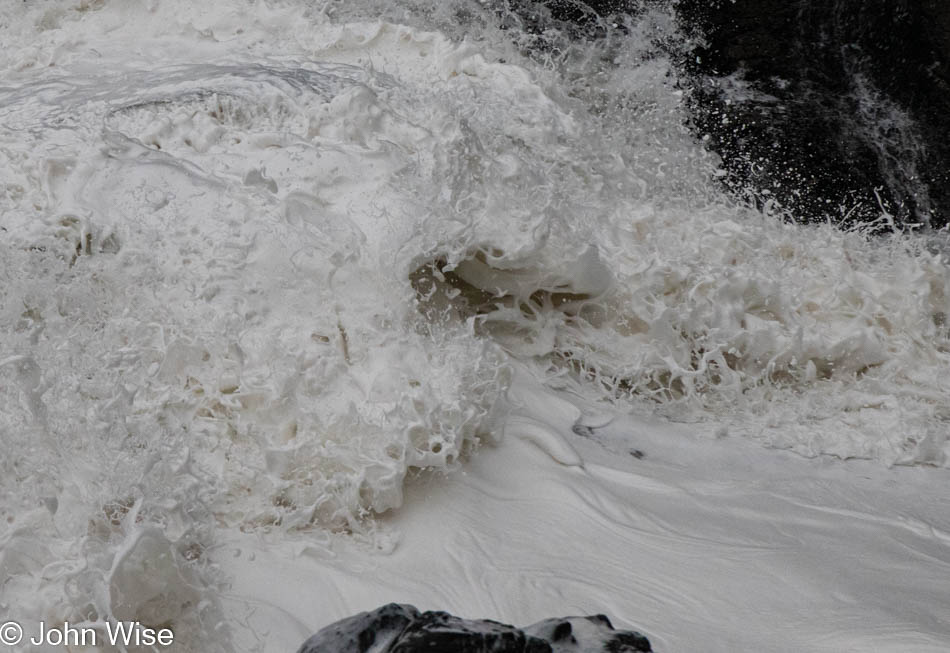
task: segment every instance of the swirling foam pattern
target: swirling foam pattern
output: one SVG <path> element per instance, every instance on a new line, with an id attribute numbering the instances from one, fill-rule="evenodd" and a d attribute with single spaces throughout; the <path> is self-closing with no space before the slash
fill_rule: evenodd
<path id="1" fill-rule="evenodd" d="M 496 441 L 504 423 L 511 356 L 557 380 L 573 375 L 594 398 L 656 408 L 674 419 L 731 419 L 738 431 L 805 453 L 944 464 L 950 404 L 940 382 L 948 370 L 950 277 L 943 257 L 919 237 L 874 241 L 827 227 L 802 228 L 726 201 L 715 186 L 716 162 L 688 134 L 668 64 L 650 44 L 670 24 L 649 11 L 624 43 L 593 45 L 584 53 L 558 48 L 518 51 L 519 36 L 491 10 L 479 9 L 461 27 L 445 17 L 465 3 L 385 9 L 413 26 L 361 21 L 381 8 L 369 2 L 318 8 L 306 2 L 50 1 L 7 4 L 0 12 L 0 234 L 0 570 L 10 594 L 24 597 L 24 616 L 98 624 L 117 619 L 175 625 L 179 650 L 227 650 L 227 636 L 211 637 L 219 620 L 218 576 L 208 559 L 219 529 L 373 531 L 371 516 L 400 506 L 405 479 L 416 470 L 450 470 L 481 443 Z"/>

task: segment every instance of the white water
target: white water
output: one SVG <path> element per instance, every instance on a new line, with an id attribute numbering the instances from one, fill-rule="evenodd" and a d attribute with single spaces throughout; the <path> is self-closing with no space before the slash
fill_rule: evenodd
<path id="1" fill-rule="evenodd" d="M 946 480 L 945 468 L 910 478 L 889 464 L 946 466 L 950 404 L 941 383 L 948 371 L 950 268 L 920 237 L 871 240 L 826 226 L 803 228 L 737 205 L 716 190 L 717 163 L 686 130 L 675 80 L 652 40 L 674 33 L 668 16 L 657 9 L 630 23 L 628 34 L 594 44 L 539 43 L 481 5 L 269 2 L 48 2 L 8 3 L 0 9 L 0 433 L 0 610 L 24 623 L 132 620 L 174 625 L 178 650 L 251 649 L 246 616 L 227 590 L 254 576 L 228 557 L 233 540 L 261 536 L 271 557 L 303 546 L 352 547 L 381 567 L 400 536 L 414 543 L 431 530 L 423 517 L 388 524 L 376 517 L 402 505 L 408 476 L 421 483 L 418 470 L 465 471 L 485 443 L 502 443 L 491 455 L 541 466 L 500 434 L 537 443 L 561 464 L 582 468 L 593 453 L 570 442 L 591 429 L 555 408 L 566 391 L 608 415 L 631 413 L 693 424 L 693 434 L 733 434 L 774 448 L 720 439 L 715 469 L 733 475 L 726 451 L 754 457 L 764 476 L 781 447 L 811 457 L 868 458 L 881 475 L 920 485 L 924 530 L 945 515 L 934 480 Z M 418 580 L 403 579 L 414 601 L 519 623 L 572 611 L 607 612 L 683 649 L 703 640 L 685 625 L 654 619 L 636 602 L 597 593 L 545 603 L 546 614 L 511 613 L 532 589 L 491 589 L 440 606 L 424 566 L 430 550 L 412 543 Z M 308 629 L 380 601 L 347 599 L 364 590 L 336 581 L 339 604 L 303 620 Z M 696 589 L 690 600 L 708 623 L 737 619 L 742 610 Z M 537 510 L 501 507 L 471 520 L 515 526 Z M 745 508 L 708 506 L 675 518 L 709 524 Z M 663 483 L 688 486 L 697 466 L 691 461 L 661 477 Z M 742 651 L 777 629 L 742 641 L 742 625 L 732 621 L 731 642 Z M 532 554 L 522 549 L 492 564 L 521 566 Z M 289 589 L 270 605 L 294 606 L 305 594 Z M 463 486 L 443 490 L 462 508 L 470 499 Z M 699 445 L 676 451 L 687 462 L 709 454 Z M 592 566 L 587 583 L 594 588 L 611 568 Z M 655 426 L 659 441 L 682 439 L 681 431 Z M 650 582 L 671 582 L 675 557 Z M 427 512 L 411 482 L 409 510 Z M 766 501 L 748 509 L 762 517 L 775 507 Z M 920 626 L 931 640 L 948 632 Z M 616 550 L 638 545 L 620 536 Z M 473 549 L 459 559 L 482 560 Z"/>

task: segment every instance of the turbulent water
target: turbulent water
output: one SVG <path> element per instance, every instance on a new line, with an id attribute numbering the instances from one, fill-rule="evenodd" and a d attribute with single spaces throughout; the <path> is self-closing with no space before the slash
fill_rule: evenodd
<path id="1" fill-rule="evenodd" d="M 890 464 L 946 465 L 950 402 L 941 381 L 950 371 L 950 269 L 934 236 L 899 234 L 874 238 L 828 225 L 802 226 L 733 201 L 720 191 L 718 162 L 687 129 L 681 90 L 664 45 L 678 36 L 668 11 L 652 5 L 584 42 L 490 3 L 232 2 L 50 0 L 6 3 L 0 10 L 0 466 L 0 607 L 16 603 L 24 618 L 103 624 L 112 619 L 175 624 L 179 650 L 228 649 L 215 596 L 225 580 L 208 558 L 221 531 L 328 530 L 372 537 L 374 515 L 400 506 L 406 476 L 419 469 L 452 470 L 504 430 L 512 360 L 544 373 L 553 389 L 569 384 L 594 399 L 755 439 L 810 456 L 864 457 Z"/>

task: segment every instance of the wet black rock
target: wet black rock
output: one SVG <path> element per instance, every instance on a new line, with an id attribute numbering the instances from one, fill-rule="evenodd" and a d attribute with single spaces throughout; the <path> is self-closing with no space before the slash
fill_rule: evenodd
<path id="1" fill-rule="evenodd" d="M 362 613 L 327 626 L 305 642 L 297 653 L 457 653 L 643 653 L 652 651 L 648 638 L 636 632 L 615 630 L 607 617 L 600 615 L 589 617 L 570 617 L 546 620 L 522 629 L 490 620 L 466 620 L 441 612 L 421 612 L 409 605 L 388 604 L 374 611 Z"/>
<path id="2" fill-rule="evenodd" d="M 547 619 L 524 629 L 527 634 L 547 643 L 553 653 L 628 653 L 653 651 L 648 638 L 636 631 L 619 631 L 614 629 L 609 619 L 604 614 L 584 617 L 571 617 Z"/>
<path id="3" fill-rule="evenodd" d="M 737 193 L 751 189 L 760 201 L 773 198 L 805 220 L 843 219 L 849 223 L 873 221 L 881 214 L 881 205 L 900 222 L 918 222 L 942 227 L 950 218 L 950 1 L 943 0 L 674 0 L 682 28 L 694 37 L 682 53 L 681 65 L 691 88 L 691 112 L 696 130 L 723 159 L 728 182 Z"/>

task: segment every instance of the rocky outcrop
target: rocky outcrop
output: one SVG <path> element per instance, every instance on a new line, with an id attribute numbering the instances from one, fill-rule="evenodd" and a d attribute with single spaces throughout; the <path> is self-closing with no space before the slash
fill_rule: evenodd
<path id="1" fill-rule="evenodd" d="M 950 3 L 939 0 L 677 0 L 676 7 L 683 29 L 695 37 L 682 54 L 681 65 L 691 88 L 691 111 L 695 128 L 723 158 L 730 186 L 739 193 L 750 189 L 759 200 L 776 199 L 801 219 L 864 222 L 880 217 L 882 206 L 899 221 L 944 226 L 950 217 Z"/>
<path id="2" fill-rule="evenodd" d="M 409 605 L 388 604 L 371 612 L 362 613 L 327 626 L 305 642 L 297 653 L 441 653 L 643 653 L 652 651 L 648 638 L 636 632 L 615 630 L 607 617 L 600 615 L 589 617 L 570 617 L 546 620 L 522 629 L 489 620 L 466 620 L 441 612 L 421 612 Z"/>

